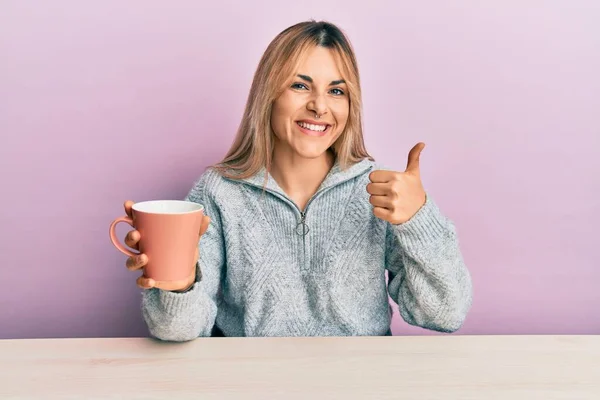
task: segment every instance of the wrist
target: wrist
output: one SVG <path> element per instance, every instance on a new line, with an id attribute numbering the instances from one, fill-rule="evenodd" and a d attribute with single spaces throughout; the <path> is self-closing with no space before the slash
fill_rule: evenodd
<path id="1" fill-rule="evenodd" d="M 176 293 L 185 293 L 191 290 L 196 282 L 196 276 L 194 276 L 194 278 L 189 285 L 181 289 L 173 290 L 171 290 L 171 292 Z"/>

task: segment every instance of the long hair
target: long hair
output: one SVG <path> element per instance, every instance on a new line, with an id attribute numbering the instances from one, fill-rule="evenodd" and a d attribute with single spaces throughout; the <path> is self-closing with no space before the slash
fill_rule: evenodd
<path id="1" fill-rule="evenodd" d="M 341 29 L 331 23 L 310 20 L 293 25 L 277 35 L 267 48 L 258 64 L 247 100 L 244 113 L 235 138 L 230 149 L 222 161 L 212 167 L 224 176 L 235 179 L 244 179 L 254 175 L 263 167 L 270 171 L 273 153 L 274 137 L 270 122 L 273 103 L 291 83 L 299 65 L 308 51 L 316 46 L 321 46 L 332 50 L 339 69 L 348 87 L 350 109 L 347 123 L 343 132 L 331 147 L 342 170 L 365 158 L 373 159 L 366 151 L 363 136 L 362 113 L 362 98 L 359 73 L 355 54 L 350 42 Z"/>

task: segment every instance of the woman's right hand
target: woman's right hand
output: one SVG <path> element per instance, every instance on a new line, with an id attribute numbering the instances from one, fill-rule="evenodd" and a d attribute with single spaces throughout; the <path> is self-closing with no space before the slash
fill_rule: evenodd
<path id="1" fill-rule="evenodd" d="M 156 288 L 175 292 L 184 291 L 193 285 L 196 279 L 196 264 L 199 258 L 199 250 L 197 245 L 195 251 L 194 263 L 190 267 L 190 273 L 184 284 L 180 287 L 173 287 L 168 284 L 165 285 L 157 282 L 150 278 L 146 278 L 143 274 L 137 278 L 137 285 L 143 289 L 147 289 Z M 127 258 L 126 264 L 127 270 L 134 271 L 140 270 L 148 263 L 148 258 L 144 253 Z M 141 236 L 139 232 L 135 229 L 128 232 L 124 241 L 126 245 L 135 250 L 139 251 L 139 241 Z M 199 236 L 200 237 L 205 233 L 209 226 L 210 222 L 210 217 L 203 215 Z M 132 211 L 133 201 L 128 200 L 124 203 L 125 213 L 132 219 Z"/>

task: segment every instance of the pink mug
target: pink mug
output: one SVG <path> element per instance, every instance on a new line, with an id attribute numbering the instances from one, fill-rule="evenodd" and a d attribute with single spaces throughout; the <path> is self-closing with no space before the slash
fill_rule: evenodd
<path id="1" fill-rule="evenodd" d="M 134 256 L 143 252 L 149 258 L 144 270 L 144 276 L 153 279 L 158 283 L 167 283 L 176 284 L 185 280 L 191 272 L 195 259 L 195 251 L 200 239 L 199 234 L 204 211 L 203 206 L 197 203 L 177 200 L 158 200 L 135 203 L 132 207 L 132 218 L 125 216 L 117 218 L 111 223 L 109 231 L 111 241 L 116 248 L 127 256 Z M 116 235 L 116 225 L 121 222 L 127 223 L 140 232 L 139 253 L 135 253 L 119 241 Z"/>

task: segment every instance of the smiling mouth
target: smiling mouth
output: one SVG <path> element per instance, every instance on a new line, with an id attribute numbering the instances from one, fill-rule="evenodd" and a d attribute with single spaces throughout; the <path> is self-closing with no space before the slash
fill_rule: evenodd
<path id="1" fill-rule="evenodd" d="M 322 136 L 326 134 L 330 129 L 331 125 L 327 124 L 315 124 L 309 123 L 302 121 L 297 121 L 296 124 L 300 127 L 302 132 L 308 135 L 313 136 Z"/>

